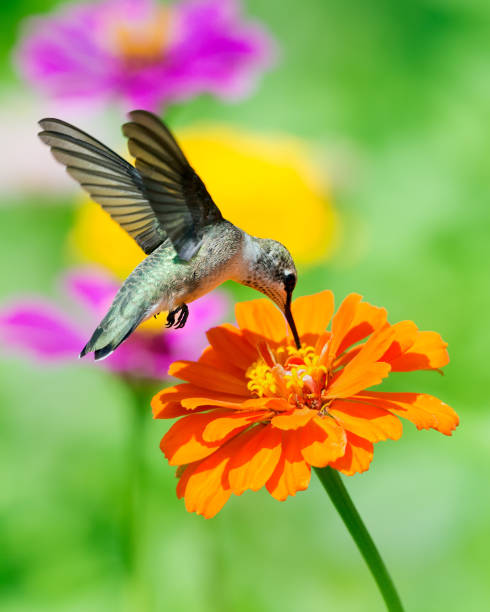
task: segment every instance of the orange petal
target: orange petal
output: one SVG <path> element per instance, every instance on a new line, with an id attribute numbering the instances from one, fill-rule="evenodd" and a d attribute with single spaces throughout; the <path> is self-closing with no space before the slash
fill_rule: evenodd
<path id="1" fill-rule="evenodd" d="M 181 405 L 180 401 L 182 398 L 182 390 L 187 386 L 186 383 L 164 389 L 158 393 L 152 398 L 151 403 L 152 411 L 154 418 L 171 419 L 188 414 L 188 410 Z"/>
<path id="2" fill-rule="evenodd" d="M 184 497 L 187 511 L 203 515 L 206 518 L 212 518 L 222 508 L 231 495 L 231 490 L 223 485 L 223 474 L 230 457 L 229 450 L 226 446 L 221 448 L 201 462 L 188 467 L 182 475 L 177 488 L 178 497 Z"/>
<path id="3" fill-rule="evenodd" d="M 220 407 L 234 410 L 251 409 L 261 409 L 266 408 L 267 398 L 255 398 L 247 399 L 242 396 L 220 394 L 210 391 L 200 389 L 198 394 L 193 397 L 188 397 L 182 398 L 181 402 L 183 407 L 191 411 L 195 411 L 200 407 Z"/>
<path id="4" fill-rule="evenodd" d="M 235 365 L 223 355 L 218 352 L 214 347 L 208 345 L 203 351 L 198 361 L 198 363 L 210 366 L 217 370 L 227 373 L 237 378 L 241 379 L 243 376 L 243 370 Z"/>
<path id="5" fill-rule="evenodd" d="M 152 411 L 155 419 L 172 419 L 186 415 L 192 412 L 183 407 L 179 402 L 171 402 L 173 401 L 166 402 L 164 406 L 160 406 L 157 395 L 151 400 Z M 203 406 L 194 411 L 197 412 L 206 411 L 209 407 Z"/>
<path id="6" fill-rule="evenodd" d="M 385 363 L 375 362 L 362 367 L 349 369 L 349 363 L 341 372 L 337 379 L 328 387 L 326 397 L 329 398 L 337 398 L 350 397 L 360 391 L 378 384 L 390 373 L 390 365 Z"/>
<path id="7" fill-rule="evenodd" d="M 332 316 L 334 309 L 334 301 L 333 292 L 326 290 L 319 293 L 295 299 L 292 305 L 292 313 L 301 339 L 304 344 L 310 346 L 315 346 L 318 336 L 324 332 Z"/>
<path id="8" fill-rule="evenodd" d="M 377 361 L 386 351 L 391 344 L 393 340 L 395 332 L 392 326 L 386 325 L 386 326 L 378 330 L 370 336 L 370 338 L 363 344 L 361 349 L 359 352 L 350 363 L 348 367 L 356 367 L 361 364 L 373 362 Z"/>
<path id="9" fill-rule="evenodd" d="M 334 462 L 330 467 L 337 469 L 347 475 L 364 472 L 369 468 L 373 455 L 373 444 L 367 440 L 347 431 L 347 442 L 345 454 Z"/>
<path id="10" fill-rule="evenodd" d="M 225 324 L 211 329 L 206 332 L 207 338 L 212 346 L 223 358 L 242 370 L 246 370 L 258 358 L 257 353 L 243 336 L 242 331 L 229 324 Z"/>
<path id="11" fill-rule="evenodd" d="M 193 411 L 200 411 L 196 408 L 203 407 L 200 409 L 208 409 L 212 407 L 217 407 L 226 408 L 232 410 L 263 410 L 268 409 L 278 411 L 289 410 L 291 405 L 281 398 L 266 398 L 268 397 L 246 399 L 235 396 L 227 396 L 224 394 L 217 394 L 213 397 L 213 393 L 209 392 L 210 397 L 200 397 L 186 398 L 181 400 L 183 407 Z M 225 399 L 216 399 L 222 397 Z"/>
<path id="12" fill-rule="evenodd" d="M 224 394 L 217 394 L 213 396 L 213 392 L 209 391 L 209 396 L 204 396 L 202 389 L 198 396 L 183 398 L 181 401 L 182 407 L 187 410 L 192 412 L 211 407 L 220 407 L 232 409 L 240 409 L 242 406 L 244 398 L 237 396 L 227 396 Z M 223 397 L 226 399 L 218 399 L 218 397 Z"/>
<path id="13" fill-rule="evenodd" d="M 328 412 L 339 421 L 342 427 L 351 432 L 372 442 L 376 442 L 388 439 L 388 438 L 396 440 L 400 438 L 403 430 L 402 425 L 399 419 L 388 411 L 378 407 L 359 402 L 342 400 L 338 400 L 333 402 Z"/>
<path id="14" fill-rule="evenodd" d="M 360 302 L 357 307 L 354 317 L 350 325 L 350 328 L 344 337 L 337 350 L 337 354 L 341 354 L 348 348 L 354 344 L 362 340 L 385 325 L 387 317 L 386 309 L 377 307 L 365 302 Z"/>
<path id="15" fill-rule="evenodd" d="M 305 461 L 301 453 L 298 436 L 296 432 L 282 432 L 282 451 L 281 456 L 273 473 L 266 484 L 266 488 L 273 497 L 280 501 L 284 501 L 288 495 L 294 496 L 297 491 L 308 489 L 311 473 L 311 468 Z"/>
<path id="16" fill-rule="evenodd" d="M 239 429 L 246 427 L 255 422 L 268 419 L 270 413 L 263 411 L 243 411 L 236 413 L 230 413 L 218 416 L 207 424 L 202 433 L 202 437 L 205 442 L 212 443 L 220 441 L 229 436 Z"/>
<path id="17" fill-rule="evenodd" d="M 274 346 L 276 346 L 285 340 L 287 333 L 287 326 L 285 318 L 278 309 L 270 300 L 264 299 L 260 299 L 247 302 L 237 303 L 235 307 L 235 314 L 238 325 L 244 333 L 244 337 L 254 346 L 259 342 L 265 339 Z"/>
<path id="18" fill-rule="evenodd" d="M 298 434 L 300 447 L 303 458 L 311 465 L 317 467 L 323 467 L 335 460 L 345 453 L 346 436 L 343 428 L 338 425 L 335 420 L 327 416 L 321 417 L 316 415 L 306 426 L 299 430 Z"/>
<path id="19" fill-rule="evenodd" d="M 307 407 L 303 407 L 305 408 L 290 410 L 272 418 L 271 423 L 276 428 L 283 430 L 295 430 L 305 425 L 316 415 L 316 411 L 312 410 Z"/>
<path id="20" fill-rule="evenodd" d="M 408 351 L 391 361 L 392 371 L 407 371 L 437 369 L 444 367 L 449 361 L 448 353 L 446 349 L 447 345 L 438 333 L 430 331 L 418 331 L 413 344 Z"/>
<path id="21" fill-rule="evenodd" d="M 269 398 L 265 397 L 259 399 L 264 402 L 264 406 L 268 409 L 277 412 L 282 412 L 282 411 L 286 412 L 291 409 L 291 405 L 283 398 Z M 248 400 L 245 404 L 247 404 L 252 400 Z M 254 400 L 259 402 L 259 400 Z"/>
<path id="22" fill-rule="evenodd" d="M 240 408 L 244 400 L 243 396 L 239 396 L 228 394 L 223 394 L 209 391 L 188 383 L 183 383 L 172 387 L 166 388 L 155 395 L 151 402 L 154 418 L 173 418 L 195 412 L 208 409 L 213 406 L 237 407 Z"/>
<path id="23" fill-rule="evenodd" d="M 341 368 L 346 366 L 362 349 L 364 345 L 360 344 L 356 346 L 343 353 L 337 358 L 333 361 L 333 368 Z"/>
<path id="24" fill-rule="evenodd" d="M 171 465 L 181 465 L 193 462 L 201 459 L 213 453 L 221 443 L 209 443 L 203 440 L 202 434 L 207 424 L 222 414 L 222 411 L 214 411 L 207 413 L 192 414 L 182 418 L 175 423 L 163 437 L 160 444 L 161 449 Z"/>
<path id="25" fill-rule="evenodd" d="M 386 351 L 392 341 L 393 335 L 392 329 L 388 326 L 374 333 L 364 345 L 357 355 L 341 370 L 337 378 L 328 386 L 326 397 L 330 398 L 349 397 L 362 390 L 378 384 L 389 374 L 391 367 L 388 363 L 377 361 Z"/>
<path id="26" fill-rule="evenodd" d="M 185 495 L 185 491 L 189 478 L 200 463 L 199 461 L 185 466 L 179 466 L 176 471 L 176 475 L 179 480 L 176 489 L 177 498 L 180 499 Z"/>
<path id="27" fill-rule="evenodd" d="M 408 350 L 413 344 L 418 333 L 418 329 L 414 322 L 408 320 L 399 322 L 391 326 L 394 333 L 393 341 L 385 353 L 380 359 L 380 361 L 385 361 L 391 364 L 393 360 L 397 358 Z"/>
<path id="28" fill-rule="evenodd" d="M 364 392 L 353 398 L 360 401 L 368 402 L 409 420 L 415 424 L 419 430 L 432 428 L 446 435 L 450 435 L 459 423 L 459 418 L 455 411 L 449 406 L 434 396 L 426 394 L 410 393 L 372 392 Z"/>
<path id="29" fill-rule="evenodd" d="M 169 369 L 169 374 L 203 388 L 222 393 L 245 396 L 250 396 L 250 394 L 245 381 L 230 374 L 219 370 L 207 364 L 188 361 L 177 361 L 172 364 Z"/>
<path id="30" fill-rule="evenodd" d="M 316 342 L 314 346 L 315 352 L 317 354 L 321 354 L 325 346 L 329 341 L 331 337 L 331 332 L 329 331 L 325 331 L 318 335 Z"/>
<path id="31" fill-rule="evenodd" d="M 332 336 L 329 349 L 330 355 L 334 356 L 338 354 L 338 350 L 344 338 L 347 334 L 354 319 L 358 306 L 363 297 L 358 294 L 353 293 L 350 294 L 344 299 L 332 320 Z"/>
<path id="32" fill-rule="evenodd" d="M 230 488 L 234 494 L 241 495 L 245 490 L 250 489 L 256 491 L 262 487 L 271 476 L 281 456 L 282 442 L 282 433 L 278 430 L 268 425 L 252 428 L 250 437 L 243 436 L 246 441 L 234 453 L 227 468 L 227 476 Z"/>

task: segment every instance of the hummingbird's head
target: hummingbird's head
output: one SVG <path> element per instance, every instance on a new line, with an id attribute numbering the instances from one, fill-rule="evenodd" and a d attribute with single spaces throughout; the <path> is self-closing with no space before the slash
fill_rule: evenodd
<path id="1" fill-rule="evenodd" d="M 298 349 L 300 345 L 299 338 L 291 311 L 292 294 L 297 282 L 297 271 L 293 260 L 288 250 L 280 242 L 270 239 L 254 238 L 251 245 L 247 276 L 242 283 L 261 292 L 270 298 L 281 310 L 284 314 L 292 331 Z"/>

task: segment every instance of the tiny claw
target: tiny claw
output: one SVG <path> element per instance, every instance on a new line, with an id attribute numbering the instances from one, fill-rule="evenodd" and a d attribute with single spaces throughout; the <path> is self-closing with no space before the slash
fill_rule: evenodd
<path id="1" fill-rule="evenodd" d="M 173 310 L 169 312 L 167 316 L 167 320 L 166 327 L 169 328 L 174 327 L 175 329 L 179 329 L 184 327 L 186 323 L 189 314 L 189 310 L 186 304 L 184 304 Z M 176 317 L 177 313 L 179 315 L 176 322 Z"/>
<path id="2" fill-rule="evenodd" d="M 186 304 L 183 304 L 180 308 L 180 312 L 178 320 L 176 325 L 176 329 L 180 329 L 184 327 L 186 323 L 189 314 L 189 310 Z"/>
<path id="3" fill-rule="evenodd" d="M 167 328 L 171 328 L 175 323 L 175 313 L 178 311 L 176 310 L 169 312 L 167 316 L 167 320 L 165 326 Z"/>

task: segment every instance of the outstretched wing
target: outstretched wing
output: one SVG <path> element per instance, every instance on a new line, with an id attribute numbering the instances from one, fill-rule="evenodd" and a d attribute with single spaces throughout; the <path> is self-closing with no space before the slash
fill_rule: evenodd
<path id="1" fill-rule="evenodd" d="M 135 159 L 135 165 L 140 174 L 149 201 L 159 221 L 180 257 L 188 261 L 201 245 L 200 229 L 209 224 L 222 219 L 222 215 L 210 196 L 201 180 L 191 167 L 171 133 L 158 117 L 146 111 L 139 110 L 128 113 L 131 121 L 123 125 L 123 133 L 128 139 L 128 150 Z"/>
<path id="2" fill-rule="evenodd" d="M 92 199 L 100 204 L 120 226 L 131 235 L 148 255 L 165 240 L 166 236 L 145 194 L 142 179 L 138 171 L 128 162 L 97 140 L 72 125 L 58 119 L 48 118 L 39 122 L 43 130 L 38 136 L 49 146 L 55 159 L 65 165 L 67 171 L 90 195 Z"/>
<path id="3" fill-rule="evenodd" d="M 124 133 L 128 136 L 130 152 L 136 157 L 136 168 L 100 142 L 81 130 L 61 120 L 49 118 L 39 121 L 43 130 L 39 135 L 42 141 L 50 146 L 53 156 L 66 166 L 67 171 L 136 241 L 148 255 L 168 237 L 181 258 L 188 261 L 201 245 L 199 228 L 221 218 L 221 214 L 212 201 L 202 182 L 192 169 L 170 133 L 157 117 L 144 111 L 135 111 L 129 115 L 134 120 L 123 127 Z"/>

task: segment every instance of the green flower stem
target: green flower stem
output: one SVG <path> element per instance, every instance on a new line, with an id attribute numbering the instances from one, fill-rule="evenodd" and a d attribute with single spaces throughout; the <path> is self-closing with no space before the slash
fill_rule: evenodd
<path id="1" fill-rule="evenodd" d="M 399 597 L 392 580 L 380 555 L 373 541 L 347 491 L 337 470 L 328 467 L 322 468 L 314 468 L 321 482 L 364 558 L 376 582 L 386 604 L 387 608 L 390 612 L 403 612 L 403 608 Z"/>

